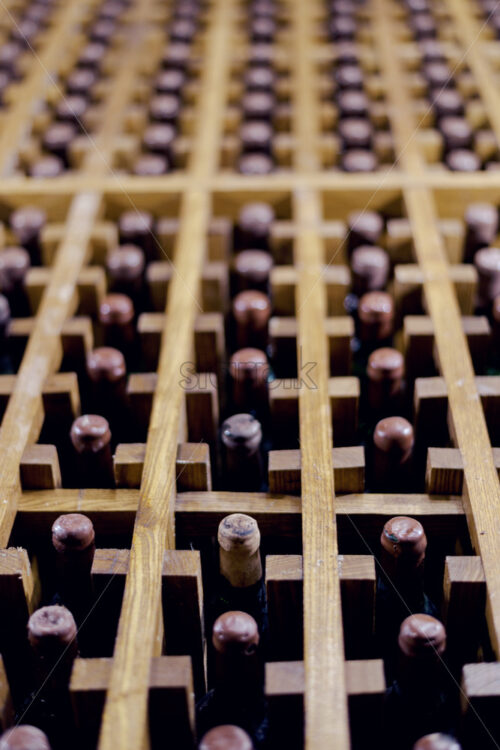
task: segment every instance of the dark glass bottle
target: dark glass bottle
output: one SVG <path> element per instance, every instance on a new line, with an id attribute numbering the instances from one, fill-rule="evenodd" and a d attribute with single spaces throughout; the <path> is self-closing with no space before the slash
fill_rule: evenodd
<path id="1" fill-rule="evenodd" d="M 267 295 L 259 291 L 251 289 L 238 293 L 233 299 L 232 308 L 235 330 L 235 339 L 237 348 L 254 347 L 266 351 L 268 343 L 268 326 L 272 308 L 270 299 Z"/>
<path id="2" fill-rule="evenodd" d="M 248 515 L 236 513 L 224 518 L 219 525 L 218 533 L 220 573 L 214 619 L 228 610 L 240 610 L 248 613 L 254 618 L 258 625 L 262 648 L 267 630 L 267 604 L 260 550 L 260 532 L 256 521 Z"/>
<path id="3" fill-rule="evenodd" d="M 224 725 L 215 727 L 205 734 L 200 743 L 198 750 L 254 750 L 251 739 L 247 733 L 239 727 L 234 725 Z"/>
<path id="4" fill-rule="evenodd" d="M 269 366 L 267 357 L 264 351 L 252 348 L 245 348 L 237 351 L 231 356 L 229 368 L 231 394 L 233 406 L 240 411 L 254 412 L 260 417 L 267 415 L 269 408 L 268 386 Z"/>
<path id="5" fill-rule="evenodd" d="M 40 265 L 41 261 L 41 233 L 47 221 L 46 213 L 41 209 L 31 206 L 26 206 L 18 209 L 11 214 L 10 219 L 10 226 L 20 245 L 28 251 L 33 265 Z"/>
<path id="6" fill-rule="evenodd" d="M 235 228 L 234 244 L 236 250 L 241 250 L 250 248 L 270 251 L 270 238 L 272 225 L 275 220 L 275 212 L 271 205 L 263 202 L 246 203 L 240 211 Z"/>
<path id="7" fill-rule="evenodd" d="M 44 732 L 37 727 L 26 724 L 20 724 L 4 732 L 0 738 L 0 750 L 51 750 L 48 738 Z"/>
<path id="8" fill-rule="evenodd" d="M 78 654 L 77 629 L 73 616 L 69 610 L 59 605 L 51 605 L 35 611 L 28 621 L 28 639 L 34 654 L 35 664 L 35 680 L 33 693 L 30 695 L 27 707 L 23 712 L 23 718 L 37 726 L 46 733 L 54 750 L 67 747 L 68 739 L 74 734 L 74 723 L 68 687 L 73 663 Z"/>
<path id="9" fill-rule="evenodd" d="M 373 491 L 388 492 L 403 492 L 415 487 L 412 471 L 413 463 L 414 431 L 412 426 L 404 417 L 395 416 L 385 418 L 379 421 L 375 427 L 371 452 L 369 481 Z"/>
<path id="10" fill-rule="evenodd" d="M 466 231 L 464 243 L 464 262 L 472 262 L 477 251 L 481 248 L 491 246 L 495 241 L 499 225 L 499 218 L 498 209 L 493 204 L 485 203 L 473 203 L 468 206 L 465 215 L 465 219 Z"/>
<path id="11" fill-rule="evenodd" d="M 90 387 L 89 394 L 89 411 L 102 415 L 107 419 L 116 442 L 126 442 L 126 435 L 129 428 L 129 417 L 126 390 L 126 364 L 123 354 L 117 349 L 110 347 L 98 347 L 87 355 L 87 373 Z"/>
<path id="12" fill-rule="evenodd" d="M 259 635 L 257 623 L 249 614 L 239 611 L 229 611 L 219 617 L 214 624 L 212 642 L 215 652 L 215 685 L 197 705 L 197 729 L 200 736 L 217 726 L 225 724 L 234 724 L 245 730 L 251 737 L 256 750 L 265 747 L 268 726 L 263 688 L 264 673 L 263 662 L 259 646 Z"/>
<path id="13" fill-rule="evenodd" d="M 380 563 L 377 570 L 377 585 L 375 629 L 378 646 L 385 661 L 386 673 L 391 676 L 396 652 L 396 643 L 401 623 L 409 614 L 421 613 L 436 616 L 438 611 L 424 591 L 424 566 L 427 543 L 426 533 L 418 520 L 404 516 L 398 516 L 391 519 L 384 525 L 380 539 L 381 545 Z"/>
<path id="14" fill-rule="evenodd" d="M 55 563 L 57 587 L 56 603 L 61 603 L 71 611 L 79 628 L 79 638 L 81 649 L 85 656 L 91 639 L 89 618 L 92 609 L 93 597 L 91 570 L 95 552 L 95 534 L 93 524 L 87 516 L 77 513 L 71 513 L 58 516 L 52 527 L 52 542 L 55 553 Z"/>
<path id="15" fill-rule="evenodd" d="M 106 488 L 114 486 L 113 465 L 111 449 L 111 432 L 107 421 L 103 416 L 92 414 L 86 414 L 77 418 L 71 427 L 70 436 L 74 451 L 76 473 L 76 487 L 95 487 Z"/>
<path id="16" fill-rule="evenodd" d="M 221 431 L 221 436 L 223 448 L 223 484 L 226 489 L 238 491 L 258 491 L 262 488 L 263 478 L 263 464 L 261 452 L 262 430 L 260 422 L 251 415 L 242 413 L 233 415 L 224 421 Z"/>
<path id="17" fill-rule="evenodd" d="M 403 407 L 404 384 L 403 380 L 404 374 L 404 357 L 398 350 L 388 347 L 384 347 L 374 350 L 369 357 L 366 371 L 367 379 L 367 405 L 374 420 L 387 416 L 400 413 Z"/>
<path id="18" fill-rule="evenodd" d="M 454 720 L 450 698 L 449 680 L 443 656 L 446 648 L 446 632 L 442 623 L 435 618 L 425 614 L 415 614 L 405 619 L 401 625 L 398 640 L 399 647 L 397 676 L 387 692 L 385 718 L 387 729 L 398 740 L 397 745 L 400 750 L 411 750 L 416 740 L 426 734 L 434 732 L 452 732 Z"/>

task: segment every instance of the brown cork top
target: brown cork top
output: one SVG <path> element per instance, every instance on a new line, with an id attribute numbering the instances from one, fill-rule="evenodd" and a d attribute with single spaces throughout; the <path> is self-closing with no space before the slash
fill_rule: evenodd
<path id="1" fill-rule="evenodd" d="M 257 237 L 266 237 L 270 230 L 271 226 L 275 219 L 275 214 L 271 204 L 260 202 L 255 202 L 244 205 L 239 213 L 238 222 L 239 227 L 244 231 Z"/>
<path id="2" fill-rule="evenodd" d="M 95 453 L 100 451 L 110 443 L 111 438 L 111 434 L 108 421 L 100 415 L 88 414 L 79 417 L 73 422 L 70 433 L 72 443 L 76 451 L 81 454 L 86 453 Z"/>
<path id="3" fill-rule="evenodd" d="M 404 357 L 398 350 L 388 347 L 382 347 L 372 352 L 369 357 L 367 368 L 367 374 L 371 381 L 394 380 L 402 378 L 404 374 Z"/>
<path id="4" fill-rule="evenodd" d="M 87 95 L 92 86 L 96 83 L 97 77 L 95 71 L 90 68 L 77 68 L 67 77 L 66 86 L 67 92 L 71 95 Z"/>
<path id="5" fill-rule="evenodd" d="M 25 206 L 14 211 L 10 217 L 10 225 L 13 231 L 22 245 L 36 237 L 45 225 L 47 220 L 47 215 L 43 210 L 33 206 Z"/>
<path id="6" fill-rule="evenodd" d="M 134 314 L 134 306 L 132 301 L 128 295 L 113 293 L 105 295 L 99 306 L 99 320 L 102 324 L 109 325 L 124 325 L 129 323 L 133 320 Z"/>
<path id="7" fill-rule="evenodd" d="M 371 142 L 374 132 L 372 123 L 367 118 L 355 117 L 348 117 L 339 121 L 338 128 L 338 133 L 341 139 L 352 148 L 362 147 Z"/>
<path id="8" fill-rule="evenodd" d="M 186 81 L 186 75 L 182 70 L 174 69 L 168 69 L 160 72 L 155 79 L 155 88 L 158 93 L 163 94 L 179 94 Z"/>
<path id="9" fill-rule="evenodd" d="M 42 730 L 37 727 L 29 725 L 19 725 L 4 732 L 0 738 L 0 750 L 51 750 L 48 738 Z"/>
<path id="10" fill-rule="evenodd" d="M 151 153 L 153 154 L 143 154 L 138 157 L 134 163 L 132 173 L 137 176 L 159 176 L 165 174 L 169 171 L 169 163 L 164 155 Z"/>
<path id="11" fill-rule="evenodd" d="M 58 104 L 56 110 L 56 118 L 61 121 L 78 122 L 83 118 L 88 108 L 88 103 L 85 97 L 81 95 L 73 94 L 62 99 Z"/>
<path id="12" fill-rule="evenodd" d="M 442 63 L 446 62 L 446 56 L 444 53 L 442 44 L 436 40 L 432 39 L 424 39 L 419 44 L 419 48 L 423 63 L 435 63 L 437 62 Z"/>
<path id="13" fill-rule="evenodd" d="M 415 614 L 408 617 L 402 622 L 398 639 L 399 648 L 404 655 L 411 658 L 428 659 L 434 660 L 443 654 L 446 648 L 446 632 L 444 626 L 440 621 L 433 617 L 425 614 Z"/>
<path id="14" fill-rule="evenodd" d="M 339 64 L 335 72 L 335 80 L 340 89 L 345 90 L 361 90 L 363 86 L 363 74 L 361 68 L 355 64 Z"/>
<path id="15" fill-rule="evenodd" d="M 175 42 L 168 45 L 162 57 L 162 64 L 164 68 L 173 68 L 181 70 L 185 70 L 187 68 L 191 55 L 190 45 L 182 42 Z"/>
<path id="16" fill-rule="evenodd" d="M 272 172 L 274 168 L 274 162 L 271 157 L 263 153 L 248 153 L 241 156 L 238 161 L 238 170 L 241 174 L 252 175 L 257 175 L 268 174 Z"/>
<path id="17" fill-rule="evenodd" d="M 95 532 L 92 522 L 87 516 L 77 513 L 70 513 L 59 516 L 54 523 L 52 527 L 52 543 L 57 552 L 78 551 L 87 549 L 95 540 Z"/>
<path id="18" fill-rule="evenodd" d="M 445 89 L 439 88 L 431 93 L 431 103 L 436 113 L 437 117 L 447 118 L 451 116 L 456 117 L 462 117 L 465 110 L 464 101 L 460 93 L 453 89 Z"/>
<path id="19" fill-rule="evenodd" d="M 329 28 L 330 34 L 333 41 L 344 40 L 350 41 L 354 38 L 357 26 L 356 21 L 352 18 L 348 16 L 339 16 L 341 17 L 334 18 L 330 21 Z"/>
<path id="20" fill-rule="evenodd" d="M 136 235 L 148 235 L 152 232 L 154 224 L 153 216 L 149 212 L 132 210 L 122 213 L 119 219 L 118 224 L 120 236 L 124 238 L 127 236 Z"/>
<path id="21" fill-rule="evenodd" d="M 224 518 L 220 523 L 218 529 L 218 542 L 220 546 L 224 551 L 233 553 L 244 556 L 249 556 L 255 553 L 259 549 L 260 543 L 260 532 L 257 522 L 250 516 L 240 513 L 234 513 Z"/>
<path id="22" fill-rule="evenodd" d="M 357 211 L 349 213 L 347 221 L 348 231 L 362 236 L 368 244 L 375 244 L 379 240 L 384 228 L 384 222 L 382 216 L 378 213 L 371 211 Z"/>
<path id="23" fill-rule="evenodd" d="M 180 107 L 181 107 L 179 98 L 175 95 L 171 94 L 158 94 L 151 99 L 149 108 L 151 117 L 153 120 L 170 123 L 176 121 L 179 115 Z"/>
<path id="24" fill-rule="evenodd" d="M 371 172 L 375 171 L 378 165 L 377 155 L 373 152 L 365 149 L 351 149 L 342 157 L 341 166 L 343 170 L 350 173 L 357 172 Z"/>
<path id="25" fill-rule="evenodd" d="M 22 282 L 30 266 L 30 257 L 28 252 L 22 247 L 7 247 L 2 251 L 0 251 L 0 286 L 3 291 L 8 291 L 16 284 Z"/>
<path id="26" fill-rule="evenodd" d="M 267 119 L 271 117 L 275 106 L 275 98 L 270 92 L 256 91 L 254 92 L 249 92 L 242 97 L 242 108 L 246 117 L 256 119 L 265 118 Z"/>
<path id="27" fill-rule="evenodd" d="M 220 616 L 214 623 L 212 640 L 215 650 L 220 654 L 232 653 L 236 655 L 245 656 L 253 656 L 259 643 L 259 635 L 257 623 L 251 615 L 241 611 L 228 611 Z"/>
<path id="28" fill-rule="evenodd" d="M 402 460 L 409 456 L 412 450 L 414 441 L 414 433 L 412 425 L 404 418 L 395 416 L 383 419 L 377 423 L 374 433 L 374 443 L 378 449 L 386 453 L 399 454 Z"/>
<path id="29" fill-rule="evenodd" d="M 256 120 L 243 123 L 240 129 L 240 138 L 243 149 L 250 150 L 265 150 L 271 147 L 274 131 L 269 122 Z"/>
<path id="30" fill-rule="evenodd" d="M 439 127 L 448 148 L 454 149 L 461 148 L 469 148 L 472 142 L 472 131 L 470 126 L 464 117 L 454 116 L 448 116 L 442 118 L 440 122 Z"/>
<path id="31" fill-rule="evenodd" d="M 54 122 L 45 132 L 43 138 L 43 144 L 46 149 L 50 151 L 55 150 L 64 149 L 68 147 L 76 137 L 77 133 L 75 126 L 70 122 Z"/>
<path id="32" fill-rule="evenodd" d="M 265 251 L 248 249 L 250 250 L 244 250 L 236 255 L 234 259 L 234 269 L 236 273 L 248 280 L 257 283 L 262 283 L 267 280 L 273 266 L 273 260 L 271 255 Z"/>
<path id="33" fill-rule="evenodd" d="M 199 750 L 253 750 L 253 745 L 249 736 L 244 730 L 237 726 L 233 725 L 222 725 L 212 729 L 204 735 L 199 746 Z"/>
<path id="34" fill-rule="evenodd" d="M 46 649 L 50 649 L 54 644 L 66 645 L 71 643 L 76 638 L 77 632 L 76 624 L 72 614 L 66 607 L 58 605 L 50 605 L 39 609 L 34 612 L 29 619 L 28 624 L 28 638 L 31 645 L 34 649 L 42 655 Z"/>
<path id="35" fill-rule="evenodd" d="M 497 207 L 492 204 L 476 202 L 468 205 L 465 214 L 465 221 L 468 228 L 476 233 L 489 238 L 489 241 L 493 240 L 498 230 L 499 222 L 499 213 Z"/>
<path id="36" fill-rule="evenodd" d="M 175 42 L 180 42 L 187 43 L 191 41 L 196 32 L 196 25 L 191 19 L 180 19 L 172 23 L 169 30 L 170 39 Z"/>
<path id="37" fill-rule="evenodd" d="M 365 93 L 361 91 L 353 91 L 347 90 L 339 92 L 337 99 L 337 103 L 341 116 L 346 117 L 367 117 L 369 110 L 369 102 Z"/>
<path id="38" fill-rule="evenodd" d="M 154 152 L 165 152 L 171 149 L 177 134 L 175 127 L 170 122 L 159 122 L 150 124 L 145 128 L 142 141 L 145 148 Z"/>
<path id="39" fill-rule="evenodd" d="M 267 17 L 257 17 L 250 22 L 250 29 L 249 29 L 252 41 L 256 43 L 268 43 L 273 41 L 277 29 L 275 21 L 271 18 Z"/>
<path id="40" fill-rule="evenodd" d="M 105 381 L 113 383 L 118 381 L 125 377 L 126 373 L 126 364 L 123 354 L 117 349 L 110 347 L 98 347 L 88 354 L 87 359 L 87 370 L 90 380 L 95 383 Z"/>
<path id="41" fill-rule="evenodd" d="M 101 64 L 106 52 L 106 46 L 98 42 L 91 42 L 85 46 L 80 55 L 78 61 L 79 67 L 85 67 L 96 68 Z"/>
<path id="42" fill-rule="evenodd" d="M 29 169 L 29 176 L 36 178 L 53 178 L 62 174 L 65 168 L 64 164 L 60 158 L 54 155 L 49 154 L 41 157 L 32 163 Z"/>
<path id="43" fill-rule="evenodd" d="M 487 247 L 489 248 L 484 248 L 477 251 L 474 257 L 474 263 L 479 272 L 483 275 L 494 277 L 500 274 L 500 248 L 496 247 Z"/>
<path id="44" fill-rule="evenodd" d="M 117 281 L 126 281 L 133 280 L 141 276 L 145 266 L 145 257 L 142 249 L 132 244 L 127 244 L 118 247 L 111 251 L 107 257 L 106 264 L 108 272 L 113 279 Z"/>
<path id="45" fill-rule="evenodd" d="M 419 739 L 413 747 L 413 750 L 461 750 L 461 746 L 455 738 L 441 733 L 433 733 Z"/>
<path id="46" fill-rule="evenodd" d="M 235 320 L 240 324 L 245 325 L 249 325 L 257 329 L 264 328 L 268 321 L 271 315 L 271 303 L 269 297 L 262 292 L 255 290 L 246 290 L 241 292 L 234 297 L 232 307 Z"/>
<path id="47" fill-rule="evenodd" d="M 359 58 L 359 53 L 355 43 L 348 41 L 342 41 L 337 44 L 334 53 L 337 64 L 354 64 L 358 62 Z"/>
<path id="48" fill-rule="evenodd" d="M 391 320 L 394 315 L 394 302 L 390 294 L 380 291 L 374 291 L 366 293 L 362 296 L 359 303 L 358 314 L 361 321 L 367 323 L 376 323 Z"/>
<path id="49" fill-rule="evenodd" d="M 383 549 L 390 555 L 395 558 L 402 558 L 408 560 L 416 567 L 424 560 L 427 543 L 427 539 L 423 528 L 419 521 L 410 517 L 400 516 L 396 516 L 385 523 L 381 536 L 381 544 Z"/>
<path id="50" fill-rule="evenodd" d="M 240 381 L 254 381 L 256 385 L 266 382 L 269 372 L 269 366 L 266 354 L 261 350 L 249 347 L 238 350 L 231 356 L 230 363 L 230 372 L 232 379 Z"/>
<path id="51" fill-rule="evenodd" d="M 472 151 L 467 149 L 457 149 L 449 152 L 445 160 L 446 164 L 451 171 L 457 171 L 472 172 L 480 170 L 481 164 L 479 157 Z"/>
<path id="52" fill-rule="evenodd" d="M 261 65 L 263 66 L 256 66 L 247 70 L 244 77 L 245 84 L 247 91 L 271 91 L 275 83 L 276 77 L 274 71 L 267 66 Z"/>
<path id="53" fill-rule="evenodd" d="M 242 448 L 249 450 L 255 450 L 259 447 L 262 437 L 262 431 L 260 422 L 252 415 L 243 413 L 239 413 L 231 416 L 225 420 L 222 426 L 222 440 L 225 446 L 231 449 Z"/>

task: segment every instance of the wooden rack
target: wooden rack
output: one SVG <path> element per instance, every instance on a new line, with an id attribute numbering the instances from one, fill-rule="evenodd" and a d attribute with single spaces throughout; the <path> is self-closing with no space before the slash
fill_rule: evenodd
<path id="1" fill-rule="evenodd" d="M 164 633 L 170 658 L 183 656 L 168 644 L 172 600 L 161 596 L 166 576 L 191 580 L 191 606 L 200 606 L 200 563 L 196 553 L 176 549 L 176 538 L 210 537 L 226 512 L 247 512 L 258 520 L 264 537 L 280 535 L 302 545 L 302 562 L 288 578 L 303 588 L 303 652 L 285 660 L 296 665 L 285 680 L 276 663 L 268 666 L 268 696 L 293 701 L 304 695 L 305 747 L 309 750 L 350 748 L 349 712 L 356 713 L 356 697 L 369 695 L 375 708 L 384 690 L 380 664 L 346 651 L 341 598 L 364 585 L 374 594 L 373 554 L 382 520 L 401 512 L 425 520 L 427 535 L 453 554 L 456 539 L 465 540 L 464 570 L 446 564 L 448 607 L 456 604 L 460 587 L 474 583 L 478 617 L 484 604 L 494 659 L 500 659 L 500 492 L 497 463 L 488 432 L 482 387 L 475 375 L 440 220 L 461 220 L 467 204 L 484 199 L 500 205 L 500 171 L 453 175 L 426 160 L 404 63 L 410 42 L 399 36 L 400 6 L 395 0 L 368 0 L 364 12 L 371 22 L 368 41 L 377 60 L 397 156 L 395 165 L 368 175 L 346 175 L 323 166 L 321 152 L 321 105 L 318 81 L 329 44 L 317 32 L 326 10 L 321 0 L 283 0 L 289 24 L 280 42 L 290 70 L 292 165 L 266 177 L 247 178 L 219 166 L 231 75 L 236 56 L 242 6 L 238 0 L 210 0 L 203 37 L 203 59 L 187 168 L 160 178 L 132 177 L 116 169 L 116 148 L 164 4 L 156 0 L 134 0 L 129 9 L 108 98 L 79 170 L 48 182 L 26 178 L 16 172 L 16 158 L 43 100 L 71 52 L 71 37 L 96 6 L 96 0 L 61 3 L 42 46 L 0 121 L 0 203 L 3 216 L 15 207 L 34 203 L 43 206 L 59 228 L 57 247 L 41 302 L 27 329 L 29 337 L 17 375 L 0 383 L 1 394 L 7 402 L 0 429 L 0 602 L 8 601 L 10 574 L 21 572 L 19 587 L 34 607 L 26 564 L 10 546 L 12 538 L 25 544 L 46 533 L 60 512 L 85 512 L 93 519 L 97 533 L 131 540 L 125 562 L 101 567 L 107 576 L 118 576 L 124 589 L 116 645 L 104 683 L 106 694 L 99 740 L 99 750 L 137 750 L 145 746 L 152 659 L 161 656 Z M 178 492 L 178 443 L 185 443 L 185 393 L 179 385 L 180 366 L 191 358 L 196 320 L 202 310 L 200 288 L 213 216 L 234 219 L 243 202 L 263 197 L 276 207 L 281 220 L 292 225 L 296 338 L 302 361 L 315 363 L 316 388 L 298 391 L 301 493 L 230 495 L 210 490 L 209 481 Z M 425 493 L 400 496 L 364 494 L 357 486 L 338 489 L 329 386 L 330 370 L 328 329 L 325 225 L 345 219 L 349 211 L 390 207 L 407 218 L 433 334 L 455 450 L 450 458 L 436 454 Z M 36 443 L 42 426 L 47 383 L 58 371 L 63 357 L 62 334 L 77 310 L 80 275 L 89 262 L 97 225 L 130 208 L 147 208 L 159 216 L 178 217 L 167 302 L 146 445 L 137 461 L 139 481 L 113 490 L 73 490 L 22 486 L 21 479 L 27 448 Z M 500 143 L 500 102 L 498 45 L 475 15 L 472 0 L 440 0 L 462 63 L 467 63 L 494 134 Z M 268 567 L 268 589 L 283 597 L 279 582 L 288 579 L 275 559 Z M 337 564 L 339 549 L 357 549 L 357 559 Z M 471 673 L 467 696 L 473 700 L 482 678 Z M 496 670 L 490 696 L 498 698 L 500 681 Z M 303 672 L 297 677 L 297 663 L 303 658 Z M 332 252 L 330 269 L 338 267 Z M 346 583 L 352 566 L 351 589 Z"/>

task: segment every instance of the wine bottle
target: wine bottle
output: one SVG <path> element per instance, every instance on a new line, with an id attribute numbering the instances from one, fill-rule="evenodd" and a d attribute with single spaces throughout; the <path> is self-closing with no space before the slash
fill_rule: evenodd
<path id="1" fill-rule="evenodd" d="M 51 750 L 48 738 L 44 732 L 37 727 L 26 724 L 21 724 L 9 729 L 2 734 L 0 738 L 0 750 Z"/>
<path id="2" fill-rule="evenodd" d="M 224 725 L 215 727 L 205 734 L 199 745 L 199 750 L 254 750 L 251 739 L 247 733 L 239 727 L 234 725 Z M 0 750 L 2 749 L 0 744 Z"/>
<path id="3" fill-rule="evenodd" d="M 224 421 L 222 425 L 221 436 L 223 448 L 224 477 L 223 481 L 226 489 L 240 491 L 258 491 L 262 488 L 263 478 L 263 465 L 261 451 L 262 431 L 260 422 L 251 415 L 242 413 L 233 415 Z"/>
<path id="4" fill-rule="evenodd" d="M 259 645 L 259 635 L 257 623 L 249 614 L 239 611 L 229 611 L 220 616 L 213 625 L 212 642 L 215 652 L 215 687 L 207 693 L 197 706 L 197 720 L 198 734 L 203 735 L 211 729 L 224 724 L 234 724 L 245 730 L 251 737 L 256 750 L 264 747 L 267 735 L 268 726 L 263 688 L 264 670 Z"/>

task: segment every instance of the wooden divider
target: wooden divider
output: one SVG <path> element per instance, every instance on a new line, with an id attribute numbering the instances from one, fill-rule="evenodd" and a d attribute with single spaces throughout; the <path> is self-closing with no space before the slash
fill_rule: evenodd
<path id="1" fill-rule="evenodd" d="M 404 188 L 404 199 L 411 226 L 416 256 L 424 277 L 424 290 L 427 307 L 433 323 L 440 367 L 447 386 L 451 420 L 457 446 L 461 451 L 464 464 L 464 502 L 473 543 L 482 560 L 487 586 L 487 613 L 491 640 L 497 656 L 500 656 L 500 557 L 498 553 L 498 540 L 500 536 L 500 487 L 480 399 L 476 387 L 469 349 L 463 332 L 458 304 L 450 278 L 448 265 L 442 239 L 437 228 L 437 216 L 432 193 L 427 187 Z M 388 85 L 387 89 L 400 164 L 411 174 L 421 176 L 424 169 L 423 159 L 414 135 L 417 124 L 411 114 L 411 105 L 401 71 L 400 61 L 393 54 L 386 40 L 392 37 L 390 0 L 374 0 L 380 56 Z"/>
<path id="2" fill-rule="evenodd" d="M 109 688 L 102 722 L 99 746 L 100 750 L 113 750 L 117 745 L 124 750 L 136 750 L 147 742 L 146 724 L 150 658 L 156 654 L 161 592 L 161 573 L 165 548 L 175 548 L 174 519 L 175 473 L 178 427 L 184 393 L 179 382 L 181 366 L 189 357 L 191 351 L 194 321 L 199 305 L 197 300 L 212 199 L 202 182 L 216 170 L 223 123 L 223 112 L 229 72 L 229 48 L 233 10 L 232 4 L 223 0 L 215 0 L 211 25 L 207 35 L 206 64 L 201 83 L 202 94 L 190 168 L 191 186 L 182 199 L 181 224 L 174 255 L 175 271 L 168 295 L 166 320 L 158 372 L 158 386 L 155 395 L 149 429 L 142 483 L 132 542 L 130 565 L 125 588 Z"/>
<path id="3" fill-rule="evenodd" d="M 324 255 L 319 229 L 322 219 L 322 207 L 319 193 L 300 184 L 300 177 L 318 169 L 319 125 L 319 104 L 316 90 L 310 83 L 315 80 L 313 45 L 318 11 L 317 2 L 294 2 L 295 79 L 294 124 L 296 141 L 295 172 L 298 183 L 294 191 L 293 214 L 297 227 L 294 258 L 298 273 L 296 297 L 296 312 L 298 325 L 297 352 L 299 379 L 301 364 L 313 363 L 312 377 L 316 387 L 300 381 L 299 392 L 300 444 L 302 460 L 302 527 L 304 586 L 303 608 L 305 683 L 305 747 L 310 750 L 330 747 L 342 750 L 350 748 L 339 574 L 336 562 L 338 553 L 332 456 L 333 443 L 328 388 L 329 364 L 325 326 L 326 312 L 326 293 L 323 275 Z"/>

